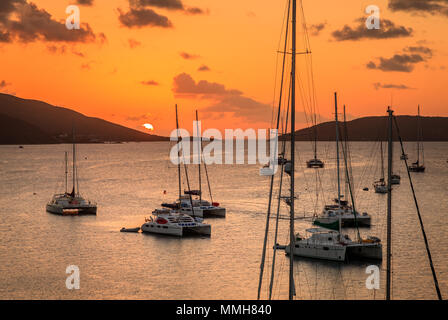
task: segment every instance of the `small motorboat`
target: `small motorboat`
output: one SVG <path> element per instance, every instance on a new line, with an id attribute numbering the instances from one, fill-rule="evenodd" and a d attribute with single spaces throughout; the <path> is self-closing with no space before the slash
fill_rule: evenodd
<path id="1" fill-rule="evenodd" d="M 135 232 L 133 233 L 139 232 L 140 228 L 141 227 L 130 228 L 126 228 L 124 227 L 120 229 L 120 232 Z"/>

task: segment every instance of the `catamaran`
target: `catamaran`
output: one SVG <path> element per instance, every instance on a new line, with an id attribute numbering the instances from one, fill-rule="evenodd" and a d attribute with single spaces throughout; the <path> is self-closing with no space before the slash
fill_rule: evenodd
<path id="1" fill-rule="evenodd" d="M 409 171 L 414 172 L 423 172 L 425 171 L 424 158 L 424 154 L 422 142 L 421 143 L 422 137 L 421 119 L 420 112 L 420 107 L 418 104 L 417 128 L 417 160 L 409 166 Z M 420 151 L 422 154 L 422 163 L 420 163 Z"/>
<path id="2" fill-rule="evenodd" d="M 334 204 L 325 205 L 321 215 L 316 218 L 313 223 L 316 225 L 324 227 L 336 223 L 340 217 L 341 223 L 343 227 L 352 227 L 356 226 L 363 227 L 367 227 L 371 225 L 371 216 L 366 212 L 361 214 L 355 210 L 349 204 L 347 200 L 343 200 L 343 195 L 341 194 L 340 179 L 340 175 L 339 136 L 339 125 L 337 105 L 337 97 L 335 93 L 335 114 L 336 136 L 337 181 L 337 198 L 334 199 Z M 346 182 L 347 184 L 349 179 L 348 174 L 348 168 L 346 168 Z M 347 157 L 347 150 L 344 149 L 345 157 Z M 344 120 L 345 118 L 345 107 L 344 109 Z"/>
<path id="3" fill-rule="evenodd" d="M 142 233 L 152 233 L 169 235 L 181 237 L 191 235 L 211 236 L 211 225 L 209 224 L 203 223 L 201 219 L 195 218 L 183 213 L 170 210 L 165 212 L 155 213 L 149 218 L 145 218 L 145 223 L 141 227 Z"/>
<path id="4" fill-rule="evenodd" d="M 97 207 L 96 203 L 87 200 L 82 197 L 79 192 L 76 162 L 76 149 L 74 137 L 73 138 L 73 145 L 72 152 L 73 156 L 72 165 L 72 171 L 73 183 L 72 190 L 69 194 L 67 187 L 68 187 L 68 161 L 67 152 L 65 152 L 65 193 L 55 194 L 46 206 L 46 211 L 52 213 L 62 215 L 96 215 L 97 211 Z"/>
<path id="5" fill-rule="evenodd" d="M 227 210 L 218 203 L 213 201 L 207 167 L 204 160 L 204 169 L 206 174 L 208 189 L 211 200 L 211 202 L 202 199 L 202 177 L 201 173 L 202 149 L 202 137 L 200 136 L 199 129 L 198 114 L 196 110 L 196 120 L 199 143 L 198 144 L 198 180 L 199 190 L 191 190 L 189 187 L 182 195 L 181 188 L 182 180 L 181 175 L 181 170 L 180 153 L 178 153 L 178 188 L 179 192 L 178 199 L 171 203 L 161 203 L 162 209 L 155 209 L 152 213 L 165 212 L 168 210 L 173 210 L 196 217 L 204 218 L 213 217 L 225 217 Z M 190 183 L 188 177 L 187 169 L 185 166 L 185 170 L 187 185 L 190 186 Z M 177 104 L 176 107 L 176 125 L 178 129 L 178 123 Z"/>

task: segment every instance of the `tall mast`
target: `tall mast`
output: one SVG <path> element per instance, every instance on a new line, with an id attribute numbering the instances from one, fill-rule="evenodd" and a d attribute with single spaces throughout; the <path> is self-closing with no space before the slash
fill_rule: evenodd
<path id="1" fill-rule="evenodd" d="M 67 193 L 68 177 L 68 155 L 66 150 L 65 152 L 65 193 Z"/>
<path id="2" fill-rule="evenodd" d="M 383 153 L 382 140 L 380 140 L 380 144 L 381 160 L 381 176 L 384 181 L 385 176 L 384 178 L 384 164 Z"/>
<path id="3" fill-rule="evenodd" d="M 335 117 L 336 137 L 336 145 L 337 165 L 337 175 L 338 195 L 338 203 L 340 204 L 341 199 L 340 184 L 340 170 L 339 151 L 339 128 L 338 117 L 337 98 L 337 92 L 334 93 L 335 103 Z"/>
<path id="4" fill-rule="evenodd" d="M 201 174 L 201 153 L 202 139 L 201 135 L 199 131 L 198 112 L 196 109 L 196 125 L 198 137 L 199 138 L 198 145 L 198 171 L 199 189 L 200 205 L 202 205 L 202 193 Z"/>
<path id="5" fill-rule="evenodd" d="M 75 150 L 76 150 L 75 145 L 75 134 L 74 125 L 72 131 L 73 147 L 72 145 L 73 152 L 72 150 L 73 156 L 73 161 L 72 159 L 73 165 L 73 185 L 73 195 L 76 195 L 75 189 L 76 189 L 75 185 L 76 173 L 76 167 L 75 163 L 76 159 Z"/>
<path id="6" fill-rule="evenodd" d="M 176 119 L 176 125 L 178 145 L 178 185 L 179 199 L 181 199 L 181 172 L 180 155 L 180 146 L 179 148 L 180 141 L 179 132 L 178 115 L 177 104 L 175 105 Z"/>
<path id="7" fill-rule="evenodd" d="M 296 50 L 296 0 L 292 0 L 292 50 L 291 59 L 292 57 L 291 66 L 291 178 L 290 201 L 290 255 L 289 278 L 289 300 L 292 300 L 294 295 L 294 282 L 293 267 L 295 243 L 294 220 L 294 201 L 295 187 L 294 183 L 295 177 L 295 169 L 294 171 L 295 163 L 295 94 Z"/>
<path id="8" fill-rule="evenodd" d="M 393 111 L 389 106 L 388 109 L 389 118 L 388 125 L 388 165 L 387 200 L 387 255 L 386 278 L 386 300 L 391 300 L 391 233 L 391 225 L 392 217 L 391 219 L 392 203 L 392 186 L 391 182 L 392 170 L 393 160 L 392 162 L 393 152 L 392 127 Z"/>
<path id="9" fill-rule="evenodd" d="M 420 150 L 420 107 L 418 104 L 418 108 L 417 125 L 417 158 L 417 165 L 419 164 Z"/>

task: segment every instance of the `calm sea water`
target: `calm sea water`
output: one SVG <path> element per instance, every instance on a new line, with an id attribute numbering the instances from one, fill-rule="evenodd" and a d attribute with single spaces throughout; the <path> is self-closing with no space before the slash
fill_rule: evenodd
<path id="1" fill-rule="evenodd" d="M 120 227 L 138 227 L 159 203 L 174 200 L 177 194 L 177 169 L 169 161 L 170 143 L 131 143 L 111 145 L 78 145 L 80 189 L 83 196 L 98 203 L 98 216 L 64 217 L 46 213 L 45 205 L 55 192 L 64 192 L 64 152 L 71 149 L 66 145 L 8 146 L 0 146 L 0 299 L 255 299 L 256 295 L 269 187 L 269 179 L 259 175 L 260 165 L 209 165 L 209 170 L 214 200 L 227 208 L 227 218 L 207 220 L 212 226 L 212 237 L 182 239 L 143 234 L 119 233 Z M 401 162 L 396 159 L 396 171 L 402 175 L 402 184 L 393 189 L 393 299 L 435 299 L 436 295 L 408 179 Z M 448 293 L 448 204 L 448 143 L 425 143 L 427 173 L 412 174 L 442 293 L 446 297 Z M 337 263 L 295 258 L 296 299 L 384 299 L 385 263 L 377 263 L 381 270 L 380 290 L 366 290 L 366 267 L 373 262 Z M 297 216 L 307 216 L 320 210 L 336 196 L 334 143 L 319 142 L 319 157 L 327 163 L 323 170 L 306 169 L 304 164 L 311 156 L 311 143 L 300 141 L 297 145 Z M 350 145 L 358 210 L 373 215 L 373 226 L 369 229 L 361 229 L 361 233 L 379 236 L 385 242 L 386 195 L 375 194 L 372 189 L 372 182 L 381 176 L 379 144 L 355 142 Z M 273 298 L 288 298 L 288 259 L 281 250 L 277 256 Z M 80 269 L 80 290 L 68 290 L 65 285 L 67 265 L 77 265 Z M 272 223 L 268 250 L 266 272 L 262 294 L 267 296 L 272 256 Z M 288 221 L 280 220 L 279 243 L 288 244 Z M 296 221 L 296 230 L 302 234 L 311 224 L 306 219 Z M 192 166 L 188 169 L 193 187 L 197 185 L 197 169 Z M 412 161 L 415 154 L 414 143 L 406 145 Z M 286 216 L 287 208 L 283 205 L 281 212 Z M 346 230 L 354 238 L 354 230 Z M 370 191 L 361 191 L 368 186 Z"/>

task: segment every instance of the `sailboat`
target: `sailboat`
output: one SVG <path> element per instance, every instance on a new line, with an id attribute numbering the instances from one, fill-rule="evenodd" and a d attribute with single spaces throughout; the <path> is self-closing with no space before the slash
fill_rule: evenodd
<path id="1" fill-rule="evenodd" d="M 382 141 L 380 141 L 380 145 L 381 163 L 381 177 L 378 181 L 374 182 L 374 186 L 375 192 L 376 193 L 384 194 L 387 193 L 387 186 L 385 181 L 384 172 L 384 157 L 383 152 Z"/>
<path id="2" fill-rule="evenodd" d="M 226 213 L 226 209 L 217 202 L 213 201 L 208 173 L 206 164 L 204 161 L 204 165 L 209 193 L 212 202 L 210 202 L 202 198 L 202 173 L 201 169 L 202 153 L 202 138 L 199 131 L 198 113 L 196 110 L 196 118 L 198 137 L 199 141 L 198 146 L 198 183 L 199 189 L 191 190 L 184 190 L 183 195 L 181 192 L 181 179 L 180 160 L 179 163 L 178 177 L 179 191 L 179 197 L 174 203 L 162 203 L 161 205 L 164 209 L 157 209 L 152 212 L 155 213 L 161 213 L 173 209 L 185 214 L 195 217 L 205 218 L 214 217 L 225 217 Z M 186 176 L 188 186 L 189 185 L 188 176 Z M 177 106 L 176 108 L 176 119 L 177 117 Z"/>
<path id="3" fill-rule="evenodd" d="M 339 144 L 340 143 L 339 136 L 339 126 L 337 104 L 337 95 L 335 92 L 335 114 L 336 134 L 336 138 L 337 180 L 337 198 L 334 199 L 334 204 L 325 205 L 321 215 L 314 219 L 313 224 L 323 227 L 330 226 L 336 223 L 339 218 L 343 227 L 352 227 L 356 226 L 361 227 L 369 227 L 371 224 L 371 216 L 366 212 L 361 214 L 355 210 L 349 205 L 348 201 L 343 199 L 345 197 L 341 194 L 340 179 L 340 167 Z M 346 183 L 349 184 L 349 178 L 347 173 L 346 176 Z M 348 168 L 346 168 L 345 172 L 348 172 Z M 345 113 L 345 107 L 344 109 L 344 115 Z"/>
<path id="4" fill-rule="evenodd" d="M 421 139 L 422 141 L 422 133 L 421 122 L 420 111 L 420 107 L 418 104 L 417 129 L 417 161 L 413 163 L 409 166 L 409 171 L 414 172 L 423 172 L 425 171 L 424 160 L 424 153 L 422 144 Z M 420 153 L 422 153 L 422 163 L 420 163 Z"/>
<path id="5" fill-rule="evenodd" d="M 87 200 L 82 197 L 79 192 L 76 162 L 76 150 L 74 132 L 73 133 L 73 140 L 72 153 L 73 157 L 72 162 L 72 172 L 73 182 L 72 191 L 68 193 L 68 161 L 67 152 L 65 152 L 65 192 L 60 194 L 54 194 L 51 200 L 46 206 L 46 211 L 52 213 L 62 215 L 96 215 L 97 209 L 96 203 Z"/>
<path id="6" fill-rule="evenodd" d="M 193 207 L 193 214 L 195 209 L 192 197 L 195 193 L 195 190 L 191 190 L 186 167 L 185 166 L 188 189 L 185 193 L 184 198 L 182 198 L 181 191 L 181 173 L 180 150 L 178 143 L 178 165 L 179 197 L 181 200 L 172 204 L 162 204 L 163 208 L 154 210 L 149 218 L 145 218 L 145 222 L 141 227 L 142 232 L 147 233 L 152 233 L 169 235 L 182 237 L 188 235 L 203 235 L 207 236 L 211 235 L 211 225 L 209 224 L 203 223 L 202 218 L 194 217 L 188 213 Z M 177 105 L 175 106 L 176 118 L 176 128 L 178 141 L 182 141 L 179 135 L 179 126 Z M 185 204 L 186 197 L 188 197 L 188 205 Z"/>
<path id="7" fill-rule="evenodd" d="M 306 162 L 307 166 L 307 168 L 323 168 L 324 166 L 324 162 L 317 158 L 317 125 L 316 116 L 315 113 L 313 118 L 314 120 L 313 126 L 314 136 L 313 148 L 314 154 L 314 158 Z"/>

